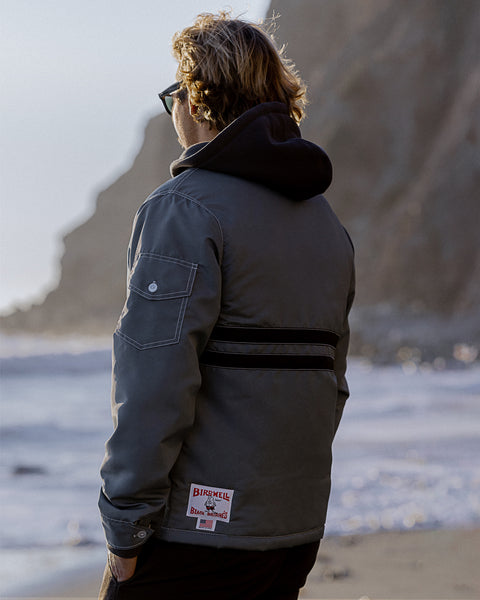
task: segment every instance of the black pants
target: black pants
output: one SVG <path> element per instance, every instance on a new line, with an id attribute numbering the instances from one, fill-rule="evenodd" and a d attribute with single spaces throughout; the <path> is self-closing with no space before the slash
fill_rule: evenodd
<path id="1" fill-rule="evenodd" d="M 213 600 L 294 600 L 298 598 L 299 589 L 305 584 L 306 578 L 315 563 L 319 542 L 288 548 L 264 551 L 224 549 L 165 542 L 152 538 L 146 543 L 139 556 L 135 573 L 131 579 L 120 583 L 116 581 L 107 564 L 98 600 Z"/>

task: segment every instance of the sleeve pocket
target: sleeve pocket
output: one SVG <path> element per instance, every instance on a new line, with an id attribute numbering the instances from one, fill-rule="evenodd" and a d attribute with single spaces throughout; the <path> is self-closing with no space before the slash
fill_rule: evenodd
<path id="1" fill-rule="evenodd" d="M 178 343 L 180 336 L 188 299 L 191 294 L 198 264 L 174 258 L 148 253 L 141 253 L 133 265 L 128 282 L 127 300 L 119 319 L 115 333 L 128 343 L 140 350 Z"/>

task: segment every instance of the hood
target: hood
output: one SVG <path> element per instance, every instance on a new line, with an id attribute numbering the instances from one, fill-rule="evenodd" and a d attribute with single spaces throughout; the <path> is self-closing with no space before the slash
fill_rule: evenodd
<path id="1" fill-rule="evenodd" d="M 302 200 L 325 192 L 332 180 L 332 165 L 327 155 L 319 146 L 302 138 L 299 128 L 289 115 L 287 105 L 277 102 L 258 104 L 244 113 L 216 136 L 211 142 L 194 145 L 185 150 L 179 158 L 170 165 L 171 175 L 175 176 L 190 168 L 199 168 L 231 175 L 258 183 L 294 200 Z"/>

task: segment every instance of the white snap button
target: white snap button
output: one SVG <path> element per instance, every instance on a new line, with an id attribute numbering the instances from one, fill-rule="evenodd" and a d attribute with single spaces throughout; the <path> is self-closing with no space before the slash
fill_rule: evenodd
<path id="1" fill-rule="evenodd" d="M 154 280 L 153 282 L 149 284 L 148 289 L 149 292 L 153 293 L 157 291 L 158 287 L 157 283 Z"/>
<path id="2" fill-rule="evenodd" d="M 146 537 L 147 534 L 146 531 L 142 530 L 137 533 L 137 537 L 142 539 Z"/>

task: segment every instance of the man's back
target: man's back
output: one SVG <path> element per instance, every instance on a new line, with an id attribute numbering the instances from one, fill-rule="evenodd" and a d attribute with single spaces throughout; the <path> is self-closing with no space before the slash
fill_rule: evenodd
<path id="1" fill-rule="evenodd" d="M 117 331 L 122 347 L 154 329 L 153 319 L 131 321 L 131 314 L 145 315 L 151 310 L 168 315 L 176 338 L 158 339 L 148 352 L 156 352 L 156 376 L 144 381 L 142 393 L 163 400 L 190 397 L 191 363 L 198 358 L 202 384 L 192 399 L 194 413 L 185 410 L 175 418 L 184 438 L 173 466 L 159 456 L 156 465 L 146 450 L 145 460 L 160 479 L 158 502 L 168 481 L 171 486 L 166 517 L 151 525 L 161 539 L 233 548 L 265 549 L 310 542 L 322 536 L 330 487 L 331 446 L 338 417 L 349 390 L 343 380 L 347 334 L 346 317 L 353 287 L 353 251 L 349 238 L 322 195 L 295 200 L 278 192 L 284 174 L 279 168 L 274 184 L 277 190 L 240 177 L 243 162 L 248 175 L 252 156 L 258 149 L 260 127 L 264 128 L 265 143 L 260 147 L 266 162 L 282 153 L 281 144 L 288 144 L 288 151 L 295 153 L 295 137 L 287 132 L 280 136 L 276 114 L 276 141 L 271 144 L 272 128 L 266 109 L 283 113 L 281 104 L 256 107 L 237 120 L 234 135 L 227 129 L 206 146 L 194 147 L 195 152 L 174 163 L 178 176 L 154 192 L 142 208 L 132 241 L 132 253 L 139 258 L 132 263 L 130 281 L 155 282 L 156 290 L 146 299 L 135 283 L 130 303 Z M 195 486 L 203 486 L 234 496 L 232 502 L 217 502 L 228 511 L 192 508 L 191 493 Z M 215 171 L 218 162 L 225 171 L 225 154 L 237 157 L 234 176 Z M 132 362 L 115 373 L 119 384 L 128 388 Z M 253 127 L 257 148 L 239 156 L 235 146 L 243 148 Z M 174 298 L 180 280 L 189 277 L 189 294 Z M 329 179 L 328 158 L 312 143 L 309 150 L 320 158 Z M 151 415 L 135 418 L 137 428 L 147 429 Z M 201 516 L 211 520 L 209 537 L 197 522 Z M 132 461 L 131 478 L 136 478 L 139 490 L 145 487 Z M 295 177 L 311 177 L 297 165 Z M 202 168 L 208 150 L 208 169 Z M 180 345 L 172 351 L 170 344 Z"/>

